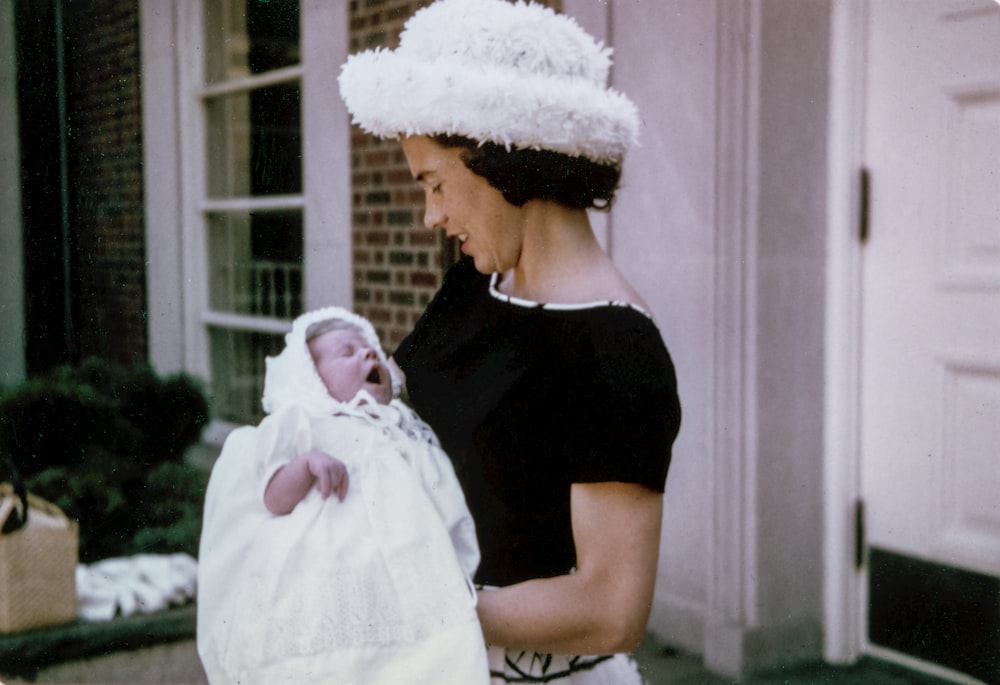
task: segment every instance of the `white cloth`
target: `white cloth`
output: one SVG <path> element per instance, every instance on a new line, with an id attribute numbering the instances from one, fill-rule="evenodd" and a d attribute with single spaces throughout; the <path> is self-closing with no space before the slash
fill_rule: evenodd
<path id="1" fill-rule="evenodd" d="M 398 400 L 378 406 L 365 393 L 329 413 L 329 404 L 315 396 L 322 388 L 310 379 L 299 403 L 280 402 L 258 426 L 238 428 L 229 435 L 208 483 L 198 571 L 198 649 L 210 683 L 288 683 L 485 685 L 488 681 L 486 650 L 475 610 L 475 593 L 470 580 L 480 559 L 474 526 L 453 469 L 429 428 Z M 337 457 L 347 465 L 350 482 L 345 500 L 322 499 L 315 487 L 287 516 L 272 516 L 263 505 L 263 491 L 277 469 L 313 446 Z M 281 384 L 294 381 L 311 358 L 291 335 L 281 363 L 268 363 L 270 397 L 294 397 Z"/>
<path id="2" fill-rule="evenodd" d="M 190 555 L 179 553 L 162 555 L 147 554 L 107 559 L 90 564 L 81 564 L 76 567 L 75 575 L 77 598 L 77 615 L 85 621 L 107 621 L 119 616 L 128 616 L 140 613 L 147 614 L 186 603 L 194 598 L 196 593 L 197 563 Z"/>
<path id="3" fill-rule="evenodd" d="M 394 441 L 359 417 L 312 417 L 295 408 L 266 418 L 257 428 L 240 428 L 229 437 L 209 483 L 199 561 L 198 646 L 210 683 L 453 683 L 463 685 L 486 681 L 485 647 L 475 611 L 475 595 L 468 580 L 479 561 L 474 529 L 460 489 L 445 455 L 433 445 L 397 435 Z M 347 463 L 350 481 L 346 500 L 322 499 L 315 489 L 287 516 L 271 516 L 263 506 L 263 492 L 269 477 L 310 442 Z"/>

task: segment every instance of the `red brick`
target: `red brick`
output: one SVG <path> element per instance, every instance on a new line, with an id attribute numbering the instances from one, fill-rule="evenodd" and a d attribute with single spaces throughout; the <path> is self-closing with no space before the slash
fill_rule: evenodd
<path id="1" fill-rule="evenodd" d="M 389 244 L 389 234 L 385 231 L 374 231 L 366 233 L 365 237 L 365 244 L 371 246 L 384 246 Z"/>
<path id="2" fill-rule="evenodd" d="M 433 247 L 437 248 L 439 244 L 438 230 L 432 230 L 426 229 L 424 230 L 414 230 L 409 233 L 409 241 L 411 246 L 416 247 Z"/>
<path id="3" fill-rule="evenodd" d="M 388 184 L 396 184 L 409 186 L 416 184 L 408 168 L 397 168 L 395 169 L 390 169 L 386 172 L 385 179 Z"/>
<path id="4" fill-rule="evenodd" d="M 364 163 L 366 167 L 373 168 L 386 166 L 389 161 L 389 152 L 384 150 L 367 152 L 364 156 Z"/>
<path id="5" fill-rule="evenodd" d="M 383 323 L 383 324 L 391 322 L 391 312 L 387 309 L 383 307 L 372 307 L 367 316 L 372 322 Z"/>
<path id="6" fill-rule="evenodd" d="M 437 287 L 438 283 L 438 275 L 430 272 L 415 272 L 410 274 L 411 285 L 418 286 L 422 286 Z"/>

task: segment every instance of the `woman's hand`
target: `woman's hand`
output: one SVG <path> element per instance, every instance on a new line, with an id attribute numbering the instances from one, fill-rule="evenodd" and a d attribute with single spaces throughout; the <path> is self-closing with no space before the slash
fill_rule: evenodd
<path id="1" fill-rule="evenodd" d="M 655 584 L 662 514 L 662 494 L 639 485 L 619 483 L 573 484 L 571 492 L 571 517 L 577 556 L 576 573 L 553 578 L 533 580 L 494 590 L 479 592 L 479 614 L 487 644 L 545 652 L 571 654 L 602 654 L 633 651 L 645 635 Z"/>
<path id="2" fill-rule="evenodd" d="M 279 469 L 270 480 L 265 491 L 264 499 L 265 505 L 272 514 L 281 515 L 289 513 L 306 495 L 315 484 L 324 500 L 334 494 L 340 502 L 346 496 L 349 483 L 348 471 L 344 463 L 334 457 L 316 449 L 311 449 Z"/>

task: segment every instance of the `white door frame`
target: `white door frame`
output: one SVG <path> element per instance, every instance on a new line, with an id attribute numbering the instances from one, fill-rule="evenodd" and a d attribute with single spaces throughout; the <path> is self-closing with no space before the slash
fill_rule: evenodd
<path id="1" fill-rule="evenodd" d="M 862 575 L 855 567 L 855 505 L 860 495 L 860 418 L 861 246 L 857 235 L 860 200 L 860 172 L 863 159 L 863 131 L 867 45 L 867 0 L 833 0 L 831 9 L 830 112 L 828 133 L 827 264 L 825 339 L 824 498 L 824 658 L 831 663 L 853 663 L 864 649 L 861 628 L 863 594 Z"/>

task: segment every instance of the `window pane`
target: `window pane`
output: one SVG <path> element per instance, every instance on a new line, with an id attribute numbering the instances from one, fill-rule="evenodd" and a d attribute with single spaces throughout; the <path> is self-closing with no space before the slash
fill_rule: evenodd
<path id="1" fill-rule="evenodd" d="M 222 86 L 209 89 L 203 100 L 206 116 L 206 196 L 213 199 L 236 199 L 223 211 L 209 211 L 205 216 L 207 302 L 213 312 L 290 320 L 302 312 L 303 217 L 299 209 L 264 210 L 235 211 L 242 198 L 279 195 L 301 195 L 303 188 L 302 166 L 301 89 L 294 68 L 268 80 L 268 73 L 300 65 L 299 35 L 300 9 L 297 0 L 205 0 L 205 72 L 207 84 Z M 250 318 L 244 328 L 215 325 L 208 326 L 213 412 L 219 419 L 239 423 L 254 423 L 262 417 L 261 402 L 265 357 L 280 352 L 284 336 L 256 331 Z"/>
<path id="2" fill-rule="evenodd" d="M 299 3 L 292 0 L 207 0 L 206 5 L 206 45 L 208 52 L 206 75 L 208 83 L 218 83 L 295 65 L 300 62 L 299 34 Z"/>
<path id="3" fill-rule="evenodd" d="M 239 331 L 212 327 L 210 331 L 212 379 L 212 410 L 215 417 L 221 420 L 242 424 L 253 424 L 259 422 L 263 415 L 261 400 L 263 389 L 265 365 L 265 357 L 279 354 L 284 344 L 283 335 L 246 331 Z"/>
<path id="4" fill-rule="evenodd" d="M 208 121 L 208 193 L 210 197 L 234 197 L 279 194 L 299 194 L 302 190 L 302 163 L 300 89 L 298 84 L 280 84 L 247 92 L 209 98 L 206 102 Z"/>
<path id="5" fill-rule="evenodd" d="M 299 39 L 299 3 L 292 0 L 246 0 L 247 31 L 249 39 L 249 65 L 252 73 L 260 73 L 296 64 L 300 62 Z"/>
<path id="6" fill-rule="evenodd" d="M 301 212 L 296 211 L 232 213 L 209 215 L 209 296 L 211 308 L 216 311 L 289 319 L 293 318 L 302 312 L 302 273 L 303 253 Z"/>

